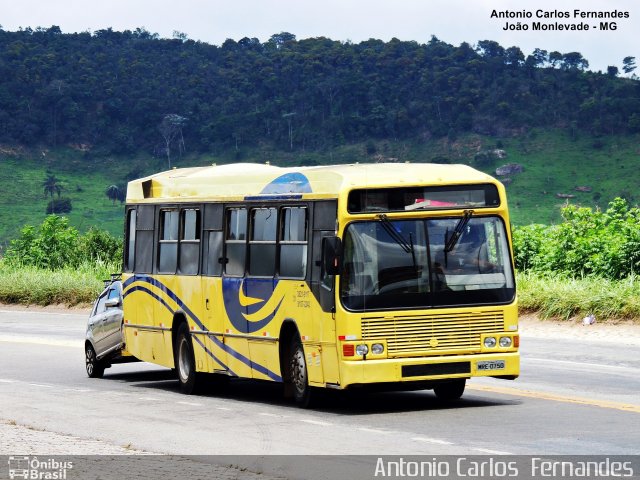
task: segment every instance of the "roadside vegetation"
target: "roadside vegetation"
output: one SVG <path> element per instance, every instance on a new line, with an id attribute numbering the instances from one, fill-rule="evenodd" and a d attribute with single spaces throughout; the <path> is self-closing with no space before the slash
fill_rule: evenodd
<path id="1" fill-rule="evenodd" d="M 640 314 L 640 208 L 630 207 L 625 199 L 616 198 L 605 211 L 568 206 L 562 210 L 563 223 L 554 226 L 534 225 L 515 227 L 513 233 L 520 311 L 536 313 L 542 318 L 569 319 L 594 314 L 598 320 L 639 320 Z M 0 262 L 0 302 L 43 305 L 57 304 L 74 305 L 91 303 L 102 288 L 102 281 L 121 269 L 122 240 L 104 231 L 93 229 L 82 235 L 63 217 L 51 215 L 38 227 L 25 226 L 18 238 L 12 241 Z"/>
<path id="2" fill-rule="evenodd" d="M 23 228 L 19 237 L 11 242 L 4 256 L 0 261 L 0 302 L 10 303 L 44 305 L 57 304 L 74 305 L 92 302 L 103 287 L 102 280 L 108 278 L 111 273 L 119 272 L 122 254 L 122 241 L 104 231 L 93 228 L 81 235 L 74 227 L 70 226 L 67 218 L 50 214 L 39 227 L 28 225 Z"/>

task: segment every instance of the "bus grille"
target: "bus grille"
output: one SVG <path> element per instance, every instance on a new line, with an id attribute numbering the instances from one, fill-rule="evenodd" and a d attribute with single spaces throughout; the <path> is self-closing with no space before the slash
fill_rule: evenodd
<path id="1" fill-rule="evenodd" d="M 482 333 L 500 332 L 504 330 L 504 319 L 502 311 L 489 311 L 485 312 L 425 315 L 415 316 L 371 317 L 362 319 L 362 339 L 368 341 L 387 341 L 387 351 L 390 356 L 401 356 L 441 354 L 451 351 L 461 350 L 468 351 L 480 351 L 480 337 Z"/>

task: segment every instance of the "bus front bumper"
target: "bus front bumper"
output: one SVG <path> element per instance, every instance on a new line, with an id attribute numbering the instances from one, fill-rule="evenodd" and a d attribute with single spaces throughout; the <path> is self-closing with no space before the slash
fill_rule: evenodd
<path id="1" fill-rule="evenodd" d="M 455 378 L 490 377 L 513 379 L 518 377 L 520 368 L 519 351 L 499 353 L 460 355 L 453 356 L 385 359 L 346 361 L 341 361 L 341 375 L 340 388 L 361 385 L 420 382 L 444 380 Z"/>

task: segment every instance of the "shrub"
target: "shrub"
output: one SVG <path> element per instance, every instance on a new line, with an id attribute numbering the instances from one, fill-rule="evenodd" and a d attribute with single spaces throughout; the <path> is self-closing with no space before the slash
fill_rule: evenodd
<path id="1" fill-rule="evenodd" d="M 122 257 L 122 241 L 103 231 L 93 228 L 84 235 L 80 235 L 74 227 L 70 226 L 67 218 L 50 214 L 38 228 L 27 224 L 21 231 L 20 237 L 11 242 L 6 252 L 5 261 L 11 266 L 28 266 L 51 270 L 56 270 L 68 267 L 74 268 L 86 262 L 103 263 L 118 263 Z"/>
<path id="2" fill-rule="evenodd" d="M 604 212 L 575 206 L 567 206 L 562 211 L 563 223 L 556 226 L 533 225 L 514 229 L 514 254 L 516 267 L 522 271 L 549 272 L 564 274 L 572 277 L 595 276 L 612 279 L 622 279 L 640 271 L 640 209 L 629 207 L 626 200 L 617 197 Z"/>
<path id="3" fill-rule="evenodd" d="M 72 204 L 70 199 L 65 197 L 57 198 L 49 201 L 46 209 L 46 214 L 55 214 L 68 213 L 72 211 Z"/>

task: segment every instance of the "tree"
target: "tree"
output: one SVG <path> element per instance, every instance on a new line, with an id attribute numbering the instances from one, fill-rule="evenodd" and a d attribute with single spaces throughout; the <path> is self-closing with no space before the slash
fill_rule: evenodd
<path id="1" fill-rule="evenodd" d="M 525 60 L 524 54 L 522 53 L 521 49 L 515 46 L 512 46 L 507 49 L 505 53 L 505 63 L 510 65 L 519 66 L 523 64 Z"/>
<path id="2" fill-rule="evenodd" d="M 635 57 L 631 56 L 628 56 L 623 59 L 623 70 L 625 74 L 628 74 L 633 72 L 636 68 Z"/>
<path id="3" fill-rule="evenodd" d="M 612 77 L 616 77 L 618 75 L 619 71 L 617 67 L 615 66 L 608 66 L 607 69 L 607 74 Z"/>
<path id="4" fill-rule="evenodd" d="M 568 70 L 573 70 L 577 69 L 582 71 L 587 69 L 589 66 L 589 62 L 578 52 L 571 52 L 563 55 L 563 61 L 562 65 L 563 69 Z"/>
<path id="5" fill-rule="evenodd" d="M 536 48 L 531 55 L 526 58 L 526 65 L 533 67 L 543 67 L 549 60 L 549 55 L 547 51 L 542 49 Z"/>
<path id="6" fill-rule="evenodd" d="M 46 178 L 42 184 L 44 191 L 45 196 L 49 194 L 52 200 L 53 200 L 54 193 L 57 193 L 59 199 L 63 188 L 61 184 L 59 179 L 54 176 L 56 175 L 51 174 L 47 174 Z"/>
<path id="7" fill-rule="evenodd" d="M 177 137 L 179 147 L 181 154 L 184 149 L 184 139 L 182 133 L 182 127 L 186 124 L 187 118 L 176 114 L 166 114 L 158 128 L 165 142 L 165 150 L 167 157 L 169 170 L 171 167 L 171 144 Z"/>

